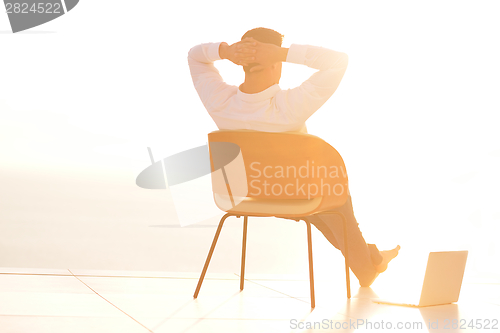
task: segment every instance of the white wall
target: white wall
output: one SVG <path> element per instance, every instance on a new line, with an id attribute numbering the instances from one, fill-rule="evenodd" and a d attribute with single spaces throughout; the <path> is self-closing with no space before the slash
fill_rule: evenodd
<path id="1" fill-rule="evenodd" d="M 209 227 L 176 228 L 175 211 L 167 192 L 148 191 L 135 187 L 135 176 L 150 163 L 146 147 L 151 146 L 157 159 L 206 143 L 206 134 L 216 128 L 193 89 L 185 56 L 190 47 L 202 42 L 219 41 L 235 42 L 247 30 L 262 25 L 285 34 L 284 47 L 294 43 L 318 45 L 349 53 L 350 64 L 343 81 L 335 95 L 308 122 L 309 132 L 325 139 L 341 152 L 348 168 L 355 211 L 366 239 L 384 248 L 400 244 L 410 252 L 438 249 L 470 249 L 470 268 L 481 271 L 499 271 L 490 264 L 500 259 L 498 242 L 500 141 L 498 132 L 500 57 L 498 38 L 497 2 L 372 1 L 350 2 L 313 1 L 303 2 L 256 1 L 241 6 L 230 1 L 193 2 L 143 1 L 82 1 L 75 9 L 58 19 L 24 33 L 10 34 L 7 14 L 0 14 L 0 36 L 2 48 L 0 69 L 0 266 L 105 268 L 155 270 L 199 270 L 215 228 Z M 269 230 L 269 238 L 278 239 L 292 252 L 279 252 L 276 262 L 287 262 L 273 269 L 289 272 L 302 269 L 306 254 L 292 244 L 305 240 L 301 226 L 294 224 L 283 238 L 280 221 Z M 240 228 L 230 226 L 219 263 L 214 262 L 213 270 L 231 270 L 237 265 L 239 244 Z M 309 69 L 285 63 L 281 88 L 295 87 L 313 72 Z M 234 84 L 241 83 L 242 73 L 230 63 L 217 64 L 226 80 Z M 260 270 L 269 269 L 264 250 L 256 250 Z M 257 222 L 255 237 L 261 237 L 267 227 Z M 286 259 L 293 255 L 300 256 L 297 262 Z"/>

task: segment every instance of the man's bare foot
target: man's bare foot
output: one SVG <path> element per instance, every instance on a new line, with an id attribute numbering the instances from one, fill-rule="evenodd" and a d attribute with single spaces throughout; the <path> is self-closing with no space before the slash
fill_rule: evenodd
<path id="1" fill-rule="evenodd" d="M 399 244 L 396 248 L 389 250 L 384 251 L 380 251 L 380 255 L 382 256 L 382 260 L 379 264 L 375 265 L 376 270 L 380 273 L 384 272 L 387 268 L 388 267 L 388 263 L 397 256 L 400 249 L 400 248 Z"/>
<path id="2" fill-rule="evenodd" d="M 376 246 L 377 245 L 371 244 L 367 244 L 368 248 L 369 248 L 373 264 L 376 270 L 375 274 L 367 280 L 365 276 L 359 280 L 361 287 L 369 287 L 373 283 L 380 273 L 384 272 L 387 268 L 389 262 L 397 256 L 400 249 L 399 245 L 395 248 L 391 250 L 383 251 L 379 251 Z"/>

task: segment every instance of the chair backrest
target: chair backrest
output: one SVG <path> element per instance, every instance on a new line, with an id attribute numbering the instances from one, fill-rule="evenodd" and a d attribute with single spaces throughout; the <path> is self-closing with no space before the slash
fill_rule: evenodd
<path id="1" fill-rule="evenodd" d="M 244 130 L 221 130 L 213 132 L 208 135 L 212 173 L 212 189 L 216 194 L 250 198 L 267 199 L 307 199 L 322 198 L 321 210 L 325 210 L 343 205 L 348 197 L 348 180 L 345 166 L 341 156 L 333 147 L 318 137 L 312 135 L 293 132 L 285 132 L 275 133 Z"/>

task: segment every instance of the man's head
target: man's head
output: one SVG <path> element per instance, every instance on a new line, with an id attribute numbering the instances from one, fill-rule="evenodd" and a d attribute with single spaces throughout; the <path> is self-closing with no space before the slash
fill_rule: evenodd
<path id="1" fill-rule="evenodd" d="M 265 43 L 273 44 L 277 46 L 281 47 L 284 36 L 277 32 L 271 29 L 259 27 L 248 31 L 240 38 L 243 40 L 246 38 L 252 38 L 260 42 Z M 248 66 L 244 66 L 244 70 L 246 74 L 250 73 L 251 68 L 258 64 L 249 64 Z M 279 76 L 281 76 L 281 63 L 277 64 L 279 72 Z"/>
<path id="2" fill-rule="evenodd" d="M 248 31 L 242 36 L 241 40 L 245 39 L 246 38 L 253 38 L 263 43 L 268 43 L 276 45 L 281 47 L 283 38 L 284 36 L 279 33 L 278 32 L 271 29 L 265 28 L 259 27 L 261 28 L 256 28 Z"/>

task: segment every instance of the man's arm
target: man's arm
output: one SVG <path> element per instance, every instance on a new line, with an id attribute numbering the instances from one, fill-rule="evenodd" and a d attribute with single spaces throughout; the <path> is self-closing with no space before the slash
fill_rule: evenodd
<path id="1" fill-rule="evenodd" d="M 254 61 L 253 56 L 255 52 L 248 49 L 253 43 L 247 40 L 246 42 L 240 42 L 229 45 L 226 43 L 210 43 L 198 45 L 192 48 L 188 54 L 188 62 L 194 85 L 200 98 L 207 109 L 211 110 L 219 105 L 227 99 L 229 92 L 228 90 L 231 86 L 225 83 L 213 63 L 218 60 L 223 59 L 227 59 L 238 65 L 247 65 L 248 61 Z"/>
<path id="2" fill-rule="evenodd" d="M 347 54 L 320 47 L 292 44 L 287 57 L 287 62 L 305 65 L 318 71 L 305 81 L 298 87 L 283 91 L 277 96 L 277 101 L 289 105 L 288 110 L 290 117 L 300 123 L 304 122 L 326 102 L 331 97 L 338 87 L 347 68 L 348 62 L 348 58 Z"/>
<path id="3" fill-rule="evenodd" d="M 324 48 L 306 45 L 302 45 L 292 44 L 289 49 L 270 44 L 256 42 L 256 46 L 250 48 L 256 50 L 255 58 L 255 62 L 261 64 L 251 69 L 251 71 L 256 71 L 271 64 L 280 61 L 304 65 L 319 70 L 297 88 L 282 91 L 276 95 L 277 106 L 287 106 L 280 109 L 290 121 L 302 124 L 330 98 L 339 85 L 347 68 L 348 58 L 345 53 L 335 51 Z"/>

